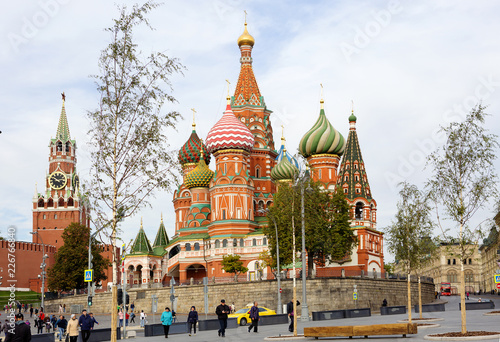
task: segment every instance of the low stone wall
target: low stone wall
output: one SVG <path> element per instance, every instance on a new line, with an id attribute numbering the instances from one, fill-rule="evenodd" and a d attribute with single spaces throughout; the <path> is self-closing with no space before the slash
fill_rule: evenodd
<path id="1" fill-rule="evenodd" d="M 389 306 L 407 305 L 407 282 L 403 280 L 363 278 L 317 278 L 307 280 L 307 300 L 310 314 L 314 311 L 321 311 L 354 308 L 353 289 L 355 284 L 357 287 L 358 299 L 356 304 L 358 308 L 369 308 L 373 311 L 379 311 L 382 304 L 383 298 L 387 300 Z M 208 285 L 209 314 L 213 314 L 221 299 L 225 299 L 228 305 L 234 302 L 237 310 L 256 300 L 260 305 L 276 310 L 277 304 L 277 280 L 266 280 L 253 282 L 213 284 Z M 152 295 L 158 295 L 158 312 L 162 312 L 165 306 L 171 307 L 169 286 L 164 288 L 138 289 L 129 289 L 130 303 L 134 302 L 136 311 L 144 310 L 146 313 L 151 311 Z M 204 313 L 204 300 L 203 285 L 192 285 L 188 286 L 175 286 L 175 293 L 176 301 L 175 310 L 180 313 L 187 313 L 192 305 L 196 306 L 197 310 L 200 314 Z M 54 300 L 46 301 L 46 312 L 56 312 L 60 303 L 65 303 L 67 308 L 74 304 L 80 304 L 87 308 L 86 296 L 79 295 Z M 111 292 L 97 294 L 93 301 L 92 311 L 96 313 L 110 313 Z M 288 279 L 281 282 L 282 292 L 282 304 L 285 304 L 291 300 L 293 295 L 293 281 Z M 422 282 L 422 297 L 423 303 L 431 303 L 434 299 L 434 284 Z M 418 283 L 412 282 L 412 303 L 418 303 Z M 297 279 L 297 298 L 302 304 L 302 281 Z"/>

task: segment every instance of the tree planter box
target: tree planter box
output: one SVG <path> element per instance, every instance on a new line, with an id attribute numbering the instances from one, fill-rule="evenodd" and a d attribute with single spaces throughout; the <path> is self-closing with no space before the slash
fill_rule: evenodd
<path id="1" fill-rule="evenodd" d="M 381 307 L 380 306 L 380 311 L 381 315 L 387 315 L 402 314 L 406 314 L 406 306 L 385 306 Z"/>
<path id="2" fill-rule="evenodd" d="M 313 321 L 325 320 L 338 319 L 342 319 L 346 317 L 345 314 L 345 310 L 332 310 L 330 311 L 326 311 L 312 312 L 312 317 Z"/>
<path id="3" fill-rule="evenodd" d="M 493 301 L 486 301 L 484 302 L 466 302 L 465 304 L 466 310 L 481 310 L 494 309 L 495 307 L 495 305 Z M 459 303 L 459 310 L 461 310 L 461 303 Z"/>
<path id="4" fill-rule="evenodd" d="M 349 309 L 345 310 L 345 317 L 348 318 L 364 317 L 368 317 L 371 316 L 371 309 L 369 308 L 362 308 L 358 309 Z"/>
<path id="5" fill-rule="evenodd" d="M 278 315 L 260 316 L 260 320 L 257 325 L 268 325 L 283 324 L 287 324 L 288 322 L 288 315 L 286 314 L 276 314 Z M 248 322 L 251 323 L 251 322 L 252 321 Z"/>
<path id="6" fill-rule="evenodd" d="M 145 337 L 156 336 L 163 336 L 164 334 L 163 325 L 160 323 L 156 324 L 151 324 L 145 325 L 145 328 L 144 333 Z M 188 333 L 188 323 L 186 322 L 179 322 L 177 323 L 172 323 L 169 330 L 169 335 L 172 334 L 184 334 Z"/>
<path id="7" fill-rule="evenodd" d="M 217 319 L 210 319 L 208 320 L 199 320 L 198 325 L 199 331 L 212 330 L 218 330 L 220 329 L 219 320 Z M 238 327 L 237 320 L 236 318 L 229 318 L 227 321 L 227 329 L 236 328 Z"/>
<path id="8" fill-rule="evenodd" d="M 101 329 L 95 329 L 91 331 L 90 337 L 88 341 L 92 342 L 111 341 L 111 328 L 103 328 Z M 120 328 L 117 328 L 117 339 L 121 339 L 121 332 Z M 82 342 L 82 340 L 81 331 L 80 333 L 77 340 L 78 342 Z M 58 337 L 56 340 L 58 341 Z"/>
<path id="9" fill-rule="evenodd" d="M 443 303 L 439 304 L 423 304 L 422 307 L 422 312 L 428 312 L 445 311 L 445 304 Z M 419 306 L 418 304 L 414 306 L 415 313 L 419 313 Z"/>

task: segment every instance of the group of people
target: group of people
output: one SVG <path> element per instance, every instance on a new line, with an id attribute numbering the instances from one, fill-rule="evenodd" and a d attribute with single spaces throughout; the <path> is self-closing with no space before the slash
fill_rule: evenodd
<path id="1" fill-rule="evenodd" d="M 58 328 L 58 336 L 60 342 L 64 336 L 68 342 L 77 342 L 78 337 L 81 329 L 83 342 L 87 342 L 93 329 L 95 324 L 99 324 L 93 316 L 92 313 L 88 314 L 86 310 L 83 310 L 81 315 L 77 321 L 76 315 L 72 314 L 69 323 L 62 314 L 53 322 L 54 330 Z M 5 342 L 29 342 L 31 339 L 31 330 L 29 321 L 24 321 L 24 315 L 18 312 L 15 316 L 14 332 L 9 324 L 7 320 L 2 326 L 1 330 L 5 333 Z M 45 317 L 42 310 L 37 318 L 38 320 L 37 326 L 39 330 L 37 332 L 43 332 L 44 323 L 44 319 L 50 317 Z"/>

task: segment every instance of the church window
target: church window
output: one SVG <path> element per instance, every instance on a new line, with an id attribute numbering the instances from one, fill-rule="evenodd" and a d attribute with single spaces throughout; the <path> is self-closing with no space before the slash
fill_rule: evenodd
<path id="1" fill-rule="evenodd" d="M 358 169 L 358 164 L 354 164 L 354 169 Z"/>
<path id="2" fill-rule="evenodd" d="M 457 273 L 455 272 L 449 272 L 447 275 L 447 282 L 454 283 L 452 282 L 457 282 Z"/>
<path id="3" fill-rule="evenodd" d="M 222 246 L 223 248 L 227 247 L 228 242 L 227 239 L 224 239 L 222 244 L 224 245 Z"/>
<path id="4" fill-rule="evenodd" d="M 199 251 L 200 250 L 200 246 L 199 243 L 195 243 L 194 245 L 194 249 L 195 251 Z"/>
<path id="5" fill-rule="evenodd" d="M 344 193 L 347 194 L 348 193 L 348 189 L 346 188 L 344 188 Z"/>
<path id="6" fill-rule="evenodd" d="M 191 247 L 190 243 L 186 243 L 185 246 L 185 250 L 187 251 L 191 251 Z"/>
<path id="7" fill-rule="evenodd" d="M 227 165 L 228 164 L 224 163 L 224 174 L 228 173 L 227 172 Z"/>
<path id="8" fill-rule="evenodd" d="M 44 203 L 43 199 L 40 199 L 38 202 L 38 207 L 44 207 Z"/>
<path id="9" fill-rule="evenodd" d="M 57 227 L 54 227 L 54 229 L 57 229 Z"/>
<path id="10" fill-rule="evenodd" d="M 237 239 L 234 239 L 233 242 L 233 247 L 237 247 Z"/>
<path id="11" fill-rule="evenodd" d="M 196 195 L 196 200 L 199 201 L 199 194 Z"/>
<path id="12" fill-rule="evenodd" d="M 47 228 L 44 227 L 41 229 L 45 230 Z"/>
<path id="13" fill-rule="evenodd" d="M 220 240 L 215 240 L 215 248 L 220 248 Z"/>
<path id="14" fill-rule="evenodd" d="M 254 238 L 252 241 L 252 246 L 257 246 L 257 240 Z"/>
<path id="15" fill-rule="evenodd" d="M 57 219 L 57 214 L 55 214 L 54 217 L 54 219 Z"/>
<path id="16" fill-rule="evenodd" d="M 258 167 L 256 167 L 255 172 L 256 178 L 260 178 L 260 168 Z"/>
<path id="17" fill-rule="evenodd" d="M 245 123 L 245 118 L 243 117 L 241 117 L 240 121 L 241 119 L 241 122 Z"/>
<path id="18" fill-rule="evenodd" d="M 318 171 L 319 178 L 322 178 L 322 171 L 320 168 Z"/>
<path id="19" fill-rule="evenodd" d="M 66 152 L 69 153 L 70 151 L 70 146 L 69 142 L 66 142 L 66 146 L 65 146 L 66 148 Z"/>
<path id="20" fill-rule="evenodd" d="M 355 176 L 355 181 L 359 181 L 359 177 L 357 176 Z"/>
<path id="21" fill-rule="evenodd" d="M 240 239 L 240 247 L 244 247 L 244 240 L 242 239 Z"/>
<path id="22" fill-rule="evenodd" d="M 242 219 L 241 214 L 241 208 L 237 208 L 236 213 L 237 217 L 235 218 L 239 219 Z"/>
<path id="23" fill-rule="evenodd" d="M 265 236 L 263 239 L 263 245 L 267 245 L 267 239 Z"/>
<path id="24" fill-rule="evenodd" d="M 350 164 L 346 164 L 346 169 L 349 170 L 350 168 Z"/>
<path id="25" fill-rule="evenodd" d="M 226 211 L 224 208 L 222 211 L 222 219 L 225 220 L 226 220 Z"/>
<path id="26" fill-rule="evenodd" d="M 472 259 L 469 258 L 469 266 L 471 264 L 472 260 Z"/>
<path id="27" fill-rule="evenodd" d="M 57 142 L 57 152 L 62 152 L 62 142 L 58 141 L 60 142 Z"/>
<path id="28" fill-rule="evenodd" d="M 456 259 L 453 259 L 453 265 L 456 265 Z"/>
<path id="29" fill-rule="evenodd" d="M 349 179 L 348 175 L 345 175 L 344 177 L 344 181 L 347 182 Z"/>
<path id="30" fill-rule="evenodd" d="M 363 209 L 363 204 L 362 202 L 358 202 L 356 203 L 355 214 L 355 218 L 358 219 L 362 219 Z"/>
<path id="31" fill-rule="evenodd" d="M 357 195 L 358 194 L 360 193 L 360 189 L 358 187 L 356 190 Z"/>
<path id="32" fill-rule="evenodd" d="M 44 219 L 46 219 L 46 215 L 44 213 L 43 218 Z"/>

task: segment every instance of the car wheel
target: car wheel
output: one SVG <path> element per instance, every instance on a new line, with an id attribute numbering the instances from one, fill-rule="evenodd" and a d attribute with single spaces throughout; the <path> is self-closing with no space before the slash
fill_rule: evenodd
<path id="1" fill-rule="evenodd" d="M 241 318 L 240 323 L 241 326 L 245 326 L 247 323 L 247 319 L 245 318 Z"/>

